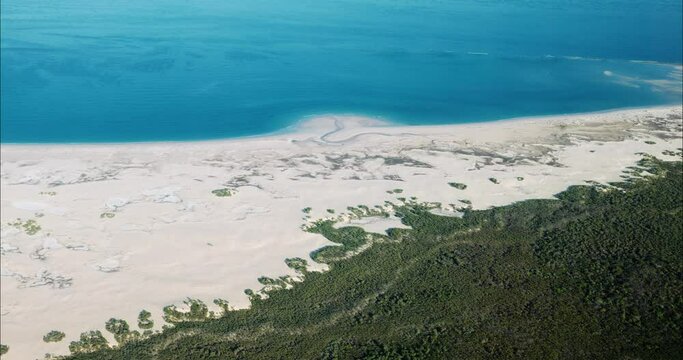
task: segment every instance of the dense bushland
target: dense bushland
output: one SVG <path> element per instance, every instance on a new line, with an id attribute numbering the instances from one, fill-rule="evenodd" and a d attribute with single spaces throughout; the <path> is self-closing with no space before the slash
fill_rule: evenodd
<path id="1" fill-rule="evenodd" d="M 145 339 L 128 341 L 118 348 L 74 355 L 72 359 L 492 359 L 574 359 L 677 358 L 683 351 L 680 328 L 683 324 L 683 178 L 681 162 L 664 162 L 647 156 L 622 184 L 575 186 L 558 195 L 558 200 L 532 200 L 483 211 L 467 211 L 463 218 L 432 215 L 427 207 L 412 205 L 399 207 L 396 212 L 411 229 L 394 229 L 386 235 L 369 235 L 359 228 L 336 229 L 327 222 L 313 229 L 341 245 L 336 250 L 317 250 L 313 256 L 332 265 L 326 273 L 307 273 L 300 262 L 291 260 L 305 276 L 305 281 L 294 284 L 292 289 L 268 291 L 268 300 L 253 295 L 250 310 L 230 311 L 218 319 L 178 322 L 174 327 Z M 344 258 L 345 251 L 354 251 L 372 239 L 373 245 L 356 255 Z"/>

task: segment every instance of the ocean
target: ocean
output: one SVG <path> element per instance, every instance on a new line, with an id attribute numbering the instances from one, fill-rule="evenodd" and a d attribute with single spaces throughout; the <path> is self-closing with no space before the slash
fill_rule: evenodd
<path id="1" fill-rule="evenodd" d="M 264 134 L 279 131 L 310 115 L 336 113 L 375 116 L 403 124 L 442 124 L 485 121 L 514 117 L 572 113 L 681 103 L 682 9 L 681 0 L 462 0 L 458 1 L 352 0 L 242 0 L 179 0 L 157 1 L 123 0 L 2 0 L 0 20 L 0 142 L 14 143 L 118 142 L 216 139 Z"/>

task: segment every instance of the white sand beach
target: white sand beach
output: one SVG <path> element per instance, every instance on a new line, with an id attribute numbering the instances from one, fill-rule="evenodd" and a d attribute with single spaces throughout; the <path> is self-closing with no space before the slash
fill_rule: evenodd
<path id="1" fill-rule="evenodd" d="M 446 126 L 397 126 L 379 120 L 352 116 L 317 116 L 301 123 L 294 131 L 261 137 L 203 142 L 58 145 L 1 145 L 1 158 L 1 343 L 11 347 L 6 359 L 42 358 L 47 353 L 68 354 L 68 344 L 86 330 L 104 330 L 104 322 L 112 317 L 125 319 L 135 328 L 137 314 L 143 309 L 152 312 L 156 330 L 162 329 L 161 308 L 166 305 L 180 303 L 189 296 L 210 303 L 217 298 L 228 300 L 235 309 L 249 305 L 244 289 L 261 289 L 257 277 L 295 274 L 283 262 L 288 257 L 308 258 L 310 252 L 329 243 L 323 237 L 301 230 L 306 221 L 302 208 L 310 207 L 311 220 L 345 212 L 348 206 L 365 205 L 374 206 L 403 197 L 442 202 L 444 214 L 468 200 L 476 210 L 533 198 L 550 198 L 570 185 L 621 180 L 622 171 L 636 163 L 644 152 L 665 159 L 676 159 L 668 152 L 683 148 L 681 106 L 674 106 L 565 116 L 543 117 Z M 401 224 L 397 219 L 378 221 L 366 220 L 354 223 L 376 232 Z M 64 341 L 45 344 L 41 337 L 51 330 L 66 332 Z M 217 189 L 229 189 L 233 196 L 219 197 L 211 192 Z M 449 181 L 467 185 L 462 191 L 449 185 Z"/>

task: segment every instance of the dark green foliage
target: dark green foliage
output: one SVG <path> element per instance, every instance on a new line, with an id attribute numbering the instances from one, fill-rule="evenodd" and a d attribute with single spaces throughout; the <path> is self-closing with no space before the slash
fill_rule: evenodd
<path id="1" fill-rule="evenodd" d="M 107 321 L 105 325 L 105 329 L 113 334 L 121 334 L 126 333 L 130 331 L 129 326 L 125 320 L 124 320 L 112 318 Z"/>
<path id="2" fill-rule="evenodd" d="M 286 285 L 286 281 L 282 279 L 274 279 L 269 277 L 263 276 L 262 276 L 257 279 L 262 285 L 270 287 L 285 287 Z"/>
<path id="3" fill-rule="evenodd" d="M 158 335 L 125 344 L 117 349 L 77 355 L 73 359 L 542 359 L 677 359 L 683 350 L 683 265 L 682 238 L 683 175 L 681 162 L 666 163 L 648 157 L 639 164 L 652 175 L 609 186 L 571 186 L 555 200 L 534 200 L 482 211 L 467 211 L 462 218 L 433 216 L 426 205 L 401 206 L 396 213 L 411 229 L 394 229 L 374 245 L 348 259 L 331 261 L 327 273 L 311 272 L 290 290 L 269 292 L 266 300 L 252 293 L 252 308 L 229 312 L 220 318 L 197 322 L 182 322 Z M 334 228 L 332 222 L 319 222 L 312 230 L 337 243 L 341 254 L 365 244 L 369 235 L 359 228 Z"/>
<path id="4" fill-rule="evenodd" d="M 245 289 L 244 291 L 245 295 L 247 295 L 251 302 L 257 301 L 257 300 L 261 299 L 261 296 L 257 293 L 255 292 L 251 289 Z"/>
<path id="5" fill-rule="evenodd" d="M 44 336 L 43 337 L 43 341 L 46 342 L 58 342 L 64 339 L 65 335 L 64 333 L 60 331 L 53 330 L 49 332 Z"/>
<path id="6" fill-rule="evenodd" d="M 467 188 L 467 185 L 463 183 L 453 182 L 449 182 L 448 184 L 452 187 L 457 189 L 459 190 L 463 190 Z"/>
<path id="7" fill-rule="evenodd" d="M 326 237 L 327 239 L 341 245 L 337 246 L 327 246 L 320 249 L 316 250 L 311 253 L 311 258 L 317 262 L 326 263 L 342 259 L 351 251 L 356 250 L 367 242 L 367 234 L 362 228 L 354 226 L 343 227 L 338 229 L 333 226 L 334 222 L 330 220 L 325 220 L 317 223 L 307 231 L 314 233 L 318 233 Z"/>
<path id="8" fill-rule="evenodd" d="M 233 195 L 233 193 L 230 189 L 226 188 L 222 188 L 218 189 L 212 190 L 212 194 L 213 194 L 218 197 L 228 197 Z"/>
<path id="9" fill-rule="evenodd" d="M 216 305 L 220 308 L 222 309 L 223 313 L 225 313 L 231 310 L 228 301 L 223 299 L 214 299 L 213 302 Z"/>
<path id="10" fill-rule="evenodd" d="M 674 156 L 682 157 L 683 155 L 683 151 L 680 147 L 677 151 L 668 150 L 664 150 L 662 153 L 663 155 Z"/>
<path id="11" fill-rule="evenodd" d="M 186 311 L 179 310 L 175 305 L 164 306 L 163 310 L 163 317 L 165 321 L 172 324 L 190 321 L 200 321 L 205 320 L 211 315 L 206 304 L 199 300 L 189 298 L 184 300 L 184 304 L 190 309 Z"/>
<path id="12" fill-rule="evenodd" d="M 4 354 L 8 353 L 9 349 L 8 345 L 0 344 L 0 355 L 4 355 Z"/>
<path id="13" fill-rule="evenodd" d="M 298 258 L 289 258 L 285 259 L 285 262 L 288 267 L 300 273 L 305 273 L 307 270 L 308 262 L 304 259 L 300 258 L 296 257 Z"/>
<path id="14" fill-rule="evenodd" d="M 139 332 L 135 331 L 131 331 L 128 323 L 124 320 L 112 318 L 105 323 L 105 329 L 109 332 L 113 334 L 115 339 L 118 343 L 123 343 L 139 336 Z"/>
<path id="15" fill-rule="evenodd" d="M 429 168 L 433 167 L 429 164 L 407 157 L 394 157 L 390 156 L 388 157 L 384 157 L 384 165 L 401 165 L 413 167 Z"/>
<path id="16" fill-rule="evenodd" d="M 85 354 L 95 352 L 101 350 L 109 349 L 108 342 L 102 335 L 101 331 L 90 331 L 81 333 L 79 341 L 72 341 L 69 346 L 69 350 L 74 354 Z"/>
<path id="17" fill-rule="evenodd" d="M 149 311 L 143 310 L 139 313 L 138 318 L 138 326 L 140 329 L 144 329 L 144 330 L 153 328 L 154 324 L 154 322 L 151 318 L 151 314 Z"/>

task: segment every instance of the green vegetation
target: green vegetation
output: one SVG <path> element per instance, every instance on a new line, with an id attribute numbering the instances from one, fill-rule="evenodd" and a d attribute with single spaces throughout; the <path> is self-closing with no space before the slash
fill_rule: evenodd
<path id="1" fill-rule="evenodd" d="M 680 148 L 676 151 L 669 150 L 665 150 L 661 153 L 664 155 L 671 156 L 683 157 L 683 149 Z"/>
<path id="2" fill-rule="evenodd" d="M 105 212 L 101 214 L 100 213 L 100 218 L 111 218 L 115 217 L 115 213 L 111 212 Z"/>
<path id="3" fill-rule="evenodd" d="M 154 321 L 151 318 L 151 314 L 149 311 L 143 310 L 139 313 L 138 318 L 138 327 L 143 330 L 152 329 L 154 325 Z"/>
<path id="4" fill-rule="evenodd" d="M 515 178 L 519 181 L 523 181 L 524 179 L 524 177 L 523 177 L 519 176 L 521 177 L 517 177 Z"/>
<path id="5" fill-rule="evenodd" d="M 124 343 L 132 339 L 138 338 L 141 334 L 135 330 L 131 331 L 128 323 L 124 320 L 112 318 L 106 322 L 105 327 L 106 330 L 114 335 L 115 340 L 120 344 Z"/>
<path id="6" fill-rule="evenodd" d="M 327 209 L 326 211 L 331 214 L 334 214 L 335 212 L 335 210 L 333 209 Z"/>
<path id="7" fill-rule="evenodd" d="M 499 180 L 495 178 L 492 177 L 488 179 L 490 181 L 495 184 L 499 184 Z"/>
<path id="8" fill-rule="evenodd" d="M 337 259 L 346 257 L 348 253 L 357 249 L 366 243 L 368 235 L 361 227 L 349 226 L 338 229 L 334 228 L 334 221 L 328 220 L 318 222 L 312 227 L 308 229 L 309 232 L 321 234 L 329 240 L 340 245 L 326 246 L 312 252 L 311 257 L 314 261 L 322 263 L 327 263 Z"/>
<path id="9" fill-rule="evenodd" d="M 428 168 L 432 168 L 433 166 L 427 163 L 407 157 L 403 156 L 399 157 L 387 156 L 389 157 L 383 157 L 384 165 L 402 165 L 412 167 Z"/>
<path id="10" fill-rule="evenodd" d="M 449 182 L 448 185 L 459 190 L 465 190 L 467 187 L 467 185 L 463 183 L 453 182 Z"/>
<path id="11" fill-rule="evenodd" d="M 290 268 L 301 274 L 305 273 L 307 270 L 308 262 L 304 259 L 300 258 L 296 257 L 298 258 L 289 258 L 285 259 L 285 264 Z"/>
<path id="12" fill-rule="evenodd" d="M 64 333 L 60 331 L 53 330 L 49 332 L 44 336 L 43 337 L 43 341 L 46 342 L 58 342 L 64 339 L 65 335 Z"/>
<path id="13" fill-rule="evenodd" d="M 79 341 L 72 341 L 69 346 L 69 350 L 70 350 L 72 354 L 83 354 L 92 353 L 101 350 L 105 350 L 109 349 L 108 341 L 105 339 L 100 331 L 89 331 L 81 334 Z"/>
<path id="14" fill-rule="evenodd" d="M 9 349 L 8 345 L 0 344 L 0 355 L 3 355 L 8 353 Z"/>
<path id="15" fill-rule="evenodd" d="M 386 192 L 390 194 L 398 194 L 403 193 L 403 189 L 397 188 L 392 190 L 387 190 Z"/>
<path id="16" fill-rule="evenodd" d="M 264 276 L 259 277 L 258 280 L 264 287 L 259 291 L 259 296 L 273 290 L 286 289 L 293 285 L 294 280 L 292 277 L 285 275 L 287 276 L 281 276 L 276 279 Z"/>
<path id="17" fill-rule="evenodd" d="M 647 140 L 643 142 L 647 143 L 645 144 L 653 145 L 657 143 L 655 141 Z"/>
<path id="18" fill-rule="evenodd" d="M 174 305 L 170 305 L 163 308 L 163 317 L 166 322 L 173 324 L 189 321 L 188 322 L 205 320 L 209 318 L 213 317 L 213 313 L 209 311 L 207 306 L 202 301 L 195 299 L 187 298 L 183 303 L 190 309 L 186 311 L 180 310 Z"/>
<path id="19" fill-rule="evenodd" d="M 380 206 L 377 206 L 373 208 L 369 208 L 368 206 L 364 205 L 359 205 L 355 207 L 348 206 L 347 209 L 349 213 L 348 214 L 351 218 L 360 219 L 366 217 L 372 217 L 376 216 L 383 217 L 388 217 L 389 213 Z M 405 201 L 405 198 L 400 197 L 396 199 L 398 199 L 401 201 Z"/>
<path id="20" fill-rule="evenodd" d="M 310 213 L 312 209 L 311 207 L 306 207 L 302 209 L 302 212 L 306 214 L 310 214 Z"/>
<path id="21" fill-rule="evenodd" d="M 222 313 L 228 313 L 226 312 L 231 311 L 231 309 L 227 300 L 221 299 L 214 299 L 213 302 L 216 305 L 224 312 Z"/>
<path id="22" fill-rule="evenodd" d="M 251 301 L 260 300 L 261 298 L 262 297 L 251 289 L 245 289 L 244 292 L 248 297 Z"/>
<path id="23" fill-rule="evenodd" d="M 233 195 L 233 191 L 230 190 L 232 189 L 226 188 L 219 188 L 221 189 L 216 189 L 211 192 L 213 194 L 218 197 L 228 197 Z"/>
<path id="24" fill-rule="evenodd" d="M 391 229 L 387 235 L 370 234 L 357 227 L 334 228 L 332 220 L 318 221 L 309 228 L 339 245 L 316 250 L 311 257 L 329 264 L 329 272 L 306 272 L 304 259 L 287 259 L 286 264 L 305 273 L 305 281 L 294 283 L 290 290 L 265 290 L 266 297 L 248 289 L 252 308 L 227 312 L 220 317 L 208 318 L 200 305 L 191 320 L 179 322 L 160 333 L 110 349 L 74 355 L 73 359 L 444 359 L 676 359 L 683 350 L 683 253 L 681 249 L 683 236 L 683 164 L 646 157 L 622 183 L 571 187 L 552 200 L 531 200 L 491 209 L 466 211 L 461 219 L 430 214 L 433 204 L 408 203 L 394 207 L 397 216 L 413 229 Z"/>
<path id="25" fill-rule="evenodd" d="M 41 230 L 41 226 L 34 220 L 33 219 L 29 219 L 22 226 L 26 234 L 30 235 L 34 235 L 35 234 L 39 231 Z"/>
<path id="26" fill-rule="evenodd" d="M 31 236 L 36 234 L 42 229 L 35 219 L 31 219 L 24 221 L 20 218 L 18 218 L 12 222 L 8 222 L 8 225 L 14 227 L 18 229 L 22 229 L 26 234 Z"/>

